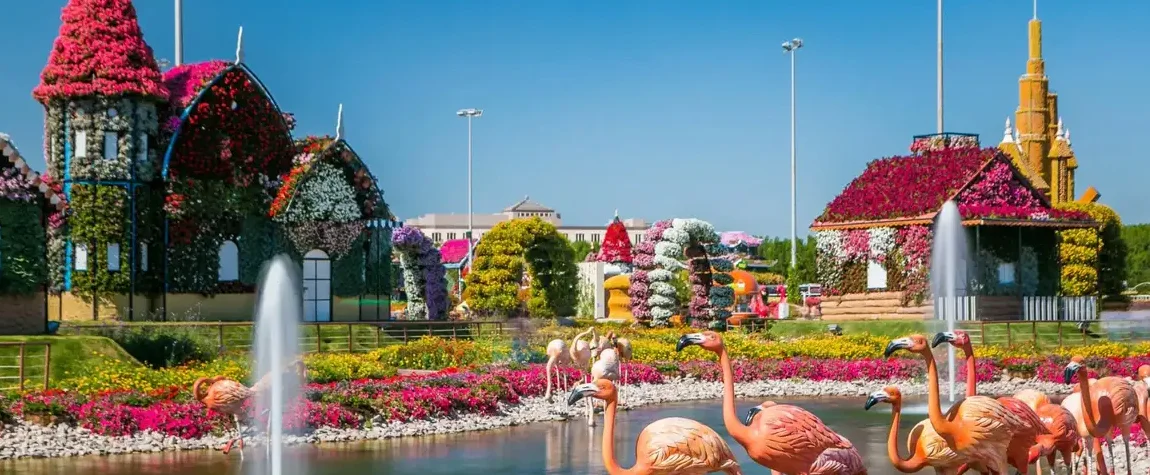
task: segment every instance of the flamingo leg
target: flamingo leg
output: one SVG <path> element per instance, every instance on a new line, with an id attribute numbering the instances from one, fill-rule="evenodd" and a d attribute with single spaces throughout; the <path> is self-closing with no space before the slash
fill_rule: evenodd
<path id="1" fill-rule="evenodd" d="M 547 380 L 546 387 L 545 396 L 548 402 L 553 402 L 552 387 L 552 371 L 554 363 L 554 359 L 550 357 L 547 363 L 546 362 L 545 371 Z"/>
<path id="2" fill-rule="evenodd" d="M 239 441 L 241 464 L 244 460 L 244 449 L 243 430 L 239 420 L 238 415 L 233 415 L 233 421 L 234 421 L 237 433 L 237 439 L 233 439 L 233 441 L 228 443 L 228 449 L 230 450 L 232 444 L 235 440 Z M 225 455 L 227 452 L 225 450 Z"/>
<path id="3" fill-rule="evenodd" d="M 1129 426 L 1123 426 L 1121 429 L 1122 437 L 1125 449 L 1126 469 L 1127 475 L 1131 475 L 1131 456 L 1129 440 L 1131 431 Z"/>
<path id="4" fill-rule="evenodd" d="M 1110 475 L 1114 475 L 1115 471 L 1114 465 L 1116 465 L 1116 459 L 1113 453 L 1113 449 L 1114 441 L 1112 438 L 1108 438 L 1105 442 L 1108 450 L 1110 463 L 1109 467 L 1109 471 Z"/>

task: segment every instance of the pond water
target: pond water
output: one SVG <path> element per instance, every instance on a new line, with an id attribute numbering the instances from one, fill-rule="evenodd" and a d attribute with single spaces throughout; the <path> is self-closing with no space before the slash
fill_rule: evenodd
<path id="1" fill-rule="evenodd" d="M 291 447 L 285 450 L 285 473 L 293 475 L 332 475 L 352 473 L 407 475 L 461 474 L 465 473 L 578 475 L 603 473 L 600 448 L 602 424 L 594 428 L 587 427 L 584 419 L 577 418 L 569 422 L 542 423 L 497 430 L 378 441 Z M 226 456 L 214 450 L 114 456 L 24 460 L 0 462 L 0 473 L 11 475 L 67 474 L 72 475 L 156 475 L 243 474 L 237 453 Z M 889 405 L 882 404 L 868 411 L 862 410 L 866 397 L 775 400 L 796 404 L 813 412 L 831 427 L 851 440 L 861 452 L 871 475 L 896 474 L 886 456 L 886 442 L 891 417 Z M 675 416 L 694 419 L 725 435 L 719 404 L 717 400 L 645 407 L 620 413 L 616 427 L 617 454 L 623 467 L 633 465 L 636 435 L 648 424 L 662 418 Z M 910 428 L 925 417 L 925 399 L 908 399 L 905 404 L 899 445 L 904 451 L 906 436 Z M 768 470 L 751 462 L 742 447 L 726 437 L 747 474 L 769 474 Z M 739 414 L 762 401 L 738 400 Z M 263 451 L 254 447 L 248 450 L 249 462 Z"/>

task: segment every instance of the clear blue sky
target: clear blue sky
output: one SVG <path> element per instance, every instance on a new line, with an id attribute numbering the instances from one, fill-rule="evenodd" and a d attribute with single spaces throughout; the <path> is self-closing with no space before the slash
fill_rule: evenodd
<path id="1" fill-rule="evenodd" d="M 906 153 L 911 135 L 935 131 L 935 2 L 924 0 L 775 2 L 599 1 L 415 1 L 190 0 L 185 2 L 185 61 L 234 58 L 236 27 L 245 26 L 245 60 L 268 86 L 283 109 L 297 114 L 297 134 L 334 133 L 337 103 L 345 103 L 346 136 L 372 167 L 395 213 L 403 219 L 431 212 L 466 212 L 466 122 L 453 114 L 466 106 L 486 109 L 475 123 L 475 212 L 494 212 L 527 195 L 560 211 L 569 224 L 605 224 L 614 213 L 645 218 L 698 217 L 725 229 L 783 236 L 789 228 L 789 63 L 779 43 L 797 35 L 807 43 L 798 56 L 798 211 L 800 232 L 871 158 Z M 1095 184 L 1127 222 L 1150 222 L 1147 200 L 1150 55 L 1150 1 L 1115 0 L 1102 2 L 1041 1 L 1047 70 L 1079 158 L 1078 191 Z M 1026 58 L 1026 23 L 1031 15 L 1031 1 L 950 0 L 946 9 L 946 129 L 981 134 L 984 144 L 998 144 L 1005 118 L 1013 115 Z M 30 96 L 57 32 L 63 0 L 14 1 L 4 9 L 6 45 L 0 69 L 0 130 L 11 134 L 27 156 L 40 155 L 43 110 Z M 146 39 L 161 58 L 173 59 L 172 0 L 136 1 Z"/>

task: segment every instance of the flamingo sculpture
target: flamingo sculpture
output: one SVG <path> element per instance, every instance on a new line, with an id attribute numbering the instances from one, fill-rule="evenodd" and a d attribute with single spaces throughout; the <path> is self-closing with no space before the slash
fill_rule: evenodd
<path id="1" fill-rule="evenodd" d="M 546 397 L 549 402 L 553 401 L 552 386 L 552 372 L 554 369 L 555 384 L 560 385 L 560 376 L 562 373 L 556 366 L 562 366 L 567 365 L 571 358 L 566 342 L 561 339 L 555 339 L 550 341 L 546 348 L 546 352 L 548 359 L 545 367 L 547 376 Z M 566 385 L 567 379 L 565 373 L 562 376 L 562 383 L 563 391 L 567 390 Z"/>
<path id="2" fill-rule="evenodd" d="M 1030 448 L 1028 457 L 1031 463 L 1037 462 L 1040 457 L 1045 456 L 1052 474 L 1055 467 L 1055 455 L 1060 453 L 1063 462 L 1073 474 L 1076 468 L 1074 454 L 1081 446 L 1082 439 L 1077 429 L 1077 422 L 1072 413 L 1062 406 L 1047 402 L 1037 407 L 1035 411 L 1046 428 L 1053 436 L 1054 441 L 1050 449 L 1040 444 Z"/>
<path id="3" fill-rule="evenodd" d="M 1054 438 L 1035 412 L 1028 404 L 1014 397 L 1001 397 L 996 400 L 1021 421 L 1021 425 L 1013 427 L 1011 440 L 1007 449 L 1009 463 L 1023 475 L 1027 474 L 1030 461 L 1029 454 L 1032 447 L 1039 443 L 1043 452 L 1051 452 L 1054 448 Z M 975 356 L 972 344 L 966 332 L 959 330 L 935 334 L 932 344 L 933 348 L 944 342 L 962 350 L 966 363 L 966 393 L 968 398 L 977 394 L 977 376 Z"/>
<path id="4" fill-rule="evenodd" d="M 646 426 L 640 433 L 636 442 L 636 464 L 630 468 L 625 469 L 620 466 L 615 455 L 614 427 L 617 408 L 617 389 L 610 380 L 598 379 L 591 383 L 580 384 L 573 389 L 568 398 L 568 404 L 573 405 L 582 399 L 589 397 L 606 402 L 605 418 L 601 448 L 604 465 L 608 475 L 697 475 L 720 472 L 730 475 L 741 475 L 742 471 L 730 448 L 719 434 L 712 429 L 693 420 L 675 417 L 660 419 Z"/>
<path id="5" fill-rule="evenodd" d="M 193 383 L 192 390 L 193 397 L 212 410 L 232 417 L 238 437 L 228 441 L 222 449 L 223 454 L 228 454 L 234 443 L 239 442 L 241 459 L 243 459 L 244 442 L 243 437 L 244 431 L 240 422 L 240 415 L 244 413 L 243 408 L 246 401 L 256 394 L 262 392 L 271 381 L 271 377 L 277 373 L 273 371 L 264 376 L 249 388 L 241 383 L 221 376 L 199 378 Z M 301 381 L 306 381 L 306 367 L 302 360 L 296 360 L 290 364 L 288 368 L 294 368 Z"/>
<path id="6" fill-rule="evenodd" d="M 897 387 L 890 386 L 870 395 L 864 407 L 865 411 L 879 403 L 889 403 L 892 407 L 892 421 L 887 443 L 888 457 L 895 469 L 903 473 L 915 473 L 928 466 L 935 467 L 936 473 L 952 475 L 956 474 L 964 460 L 948 446 L 946 442 L 933 428 L 928 420 L 923 420 L 913 428 L 907 439 L 907 444 L 910 456 L 904 459 L 898 453 L 898 430 L 901 418 L 902 393 Z"/>
<path id="7" fill-rule="evenodd" d="M 1109 417 L 1108 423 L 1103 431 L 1090 431 L 1095 440 L 1097 451 L 1096 456 L 1101 459 L 1099 440 L 1107 442 L 1111 460 L 1115 460 L 1112 450 L 1113 443 L 1110 426 L 1118 427 L 1120 431 L 1126 451 L 1127 475 L 1130 475 L 1130 464 L 1129 441 L 1132 426 L 1138 419 L 1138 399 L 1131 382 L 1123 378 L 1112 376 L 1100 378 L 1094 383 L 1088 383 L 1088 374 L 1080 356 L 1074 356 L 1064 370 L 1064 383 L 1071 384 L 1075 375 L 1078 376 L 1084 417 L 1090 422 L 1097 417 Z M 1098 473 L 1103 473 L 1101 464 Z M 1100 422 L 1094 422 L 1096 427 Z M 1108 404 L 1102 400 L 1108 400 Z"/>
<path id="8" fill-rule="evenodd" d="M 1105 462 L 1101 455 L 1101 447 L 1094 444 L 1095 439 L 1091 433 L 1093 426 L 1088 425 L 1088 420 L 1083 413 L 1084 404 L 1081 398 L 1081 390 L 1071 393 L 1061 401 L 1060 406 L 1067 410 L 1075 419 L 1076 424 L 1075 428 L 1081 439 L 1080 443 L 1076 450 L 1076 462 L 1078 457 L 1082 457 L 1086 459 L 1083 467 L 1085 475 L 1089 475 L 1090 456 L 1094 455 L 1100 468 L 1099 473 L 1109 473 L 1105 468 Z M 1108 398 L 1104 398 L 1105 403 L 1108 407 L 1110 403 Z M 1088 446 L 1092 450 L 1085 450 Z"/>
<path id="9" fill-rule="evenodd" d="M 676 348 L 677 352 L 690 345 L 697 345 L 704 349 L 718 354 L 724 383 L 722 410 L 725 428 L 738 443 L 744 447 L 755 462 L 774 471 L 789 474 L 822 474 L 863 475 L 867 473 L 860 455 L 851 442 L 826 426 L 818 417 L 799 407 L 766 402 L 749 410 L 743 422 L 737 418 L 735 408 L 734 377 L 729 357 L 721 336 L 713 330 L 681 336 Z"/>
<path id="10" fill-rule="evenodd" d="M 941 410 L 937 366 L 929 344 L 922 334 L 892 340 L 884 351 L 884 357 L 889 357 L 897 351 L 905 350 L 918 354 L 925 360 L 928 374 L 928 418 L 935 431 L 946 441 L 948 447 L 981 472 L 1005 473 L 1008 463 L 1007 450 L 1014 432 L 1023 423 L 997 400 L 983 396 L 970 396 L 952 406 L 945 416 Z"/>
<path id="11" fill-rule="evenodd" d="M 631 342 L 626 338 L 618 337 L 612 331 L 609 335 L 609 340 L 617 355 L 620 362 L 621 372 L 621 377 L 620 384 L 624 385 L 628 383 L 627 372 L 627 367 L 623 363 L 631 363 L 633 354 Z"/>
<path id="12" fill-rule="evenodd" d="M 1033 389 L 1023 389 L 1015 394 L 1013 397 L 1025 403 L 1037 412 L 1038 408 L 1051 402 L 1046 394 Z"/>
<path id="13" fill-rule="evenodd" d="M 591 347 L 588 341 L 582 339 L 591 333 L 593 339 L 594 328 L 592 327 L 575 336 L 569 348 L 571 364 L 581 370 L 585 370 L 589 368 L 591 359 Z"/>
<path id="14" fill-rule="evenodd" d="M 605 347 L 599 352 L 598 359 L 592 366 L 591 373 L 592 380 L 606 379 L 614 383 L 619 377 L 619 361 L 614 349 L 609 347 Z M 588 422 L 589 426 L 594 426 L 594 404 L 588 404 Z"/>

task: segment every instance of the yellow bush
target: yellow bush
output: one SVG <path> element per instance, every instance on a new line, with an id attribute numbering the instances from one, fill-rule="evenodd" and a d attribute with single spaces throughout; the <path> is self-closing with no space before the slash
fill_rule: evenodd
<path id="1" fill-rule="evenodd" d="M 397 367 L 385 365 L 377 356 L 368 356 L 361 354 L 335 353 L 325 353 L 321 354 L 312 354 L 305 358 L 305 363 L 308 369 L 309 381 L 321 383 L 344 380 L 350 380 L 370 378 L 378 379 L 395 376 Z"/>
<path id="2" fill-rule="evenodd" d="M 250 370 L 245 360 L 237 359 L 222 359 L 207 363 L 155 370 L 145 367 L 102 358 L 94 358 L 86 363 L 78 374 L 67 374 L 56 386 L 61 389 L 68 389 L 88 393 L 122 389 L 148 391 L 173 386 L 190 386 L 197 378 L 220 376 L 241 381 L 249 381 Z"/>

